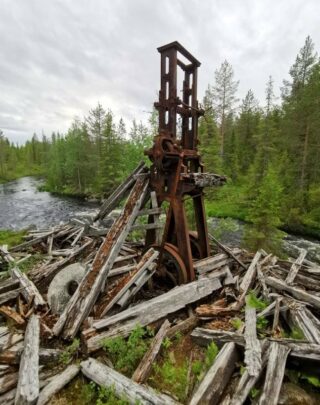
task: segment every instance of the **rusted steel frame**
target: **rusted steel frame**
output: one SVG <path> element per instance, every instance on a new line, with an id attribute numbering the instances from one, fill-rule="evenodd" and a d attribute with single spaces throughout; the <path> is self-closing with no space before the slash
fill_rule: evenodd
<path id="1" fill-rule="evenodd" d="M 208 234 L 207 224 L 204 205 L 204 199 L 203 194 L 198 195 L 194 196 L 193 199 L 194 208 L 196 225 L 197 229 L 198 237 L 198 241 L 200 248 L 201 258 L 209 257 L 210 253 L 210 248 Z"/>

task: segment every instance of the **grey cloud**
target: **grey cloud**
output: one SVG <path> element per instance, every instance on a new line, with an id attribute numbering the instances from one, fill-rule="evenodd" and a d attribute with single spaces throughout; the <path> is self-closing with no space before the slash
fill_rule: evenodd
<path id="1" fill-rule="evenodd" d="M 225 58 L 234 66 L 236 78 L 240 80 L 239 98 L 243 98 L 248 88 L 252 89 L 263 104 L 265 84 L 270 73 L 274 78 L 276 88 L 280 86 L 306 36 L 310 34 L 318 47 L 320 43 L 319 21 L 320 3 L 316 0 L 305 2 L 301 0 L 240 1 L 232 0 L 164 0 L 160 1 L 140 0 L 89 1 L 81 0 L 57 0 L 53 1 L 33 0 L 1 0 L 0 5 L 0 127 L 11 140 L 22 142 L 31 136 L 33 132 L 49 134 L 53 131 L 66 132 L 74 116 L 82 117 L 100 101 L 107 108 L 111 108 L 118 119 L 122 116 L 128 122 L 134 118 L 146 120 L 159 87 L 159 56 L 155 48 L 177 39 L 194 54 L 202 63 L 199 74 L 199 99 L 201 99 L 209 82 L 213 81 L 214 71 Z"/>

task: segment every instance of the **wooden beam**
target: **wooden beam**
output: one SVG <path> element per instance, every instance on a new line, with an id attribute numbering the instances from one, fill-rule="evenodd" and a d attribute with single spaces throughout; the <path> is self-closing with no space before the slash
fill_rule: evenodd
<path id="1" fill-rule="evenodd" d="M 15 267 L 10 270 L 11 278 L 19 280 L 20 286 L 23 287 L 22 294 L 28 303 L 30 303 L 33 299 L 34 307 L 38 307 L 46 305 L 46 301 L 45 301 L 35 285 L 34 284 L 27 276 L 26 274 L 21 272 L 17 267 Z"/>
<path id="2" fill-rule="evenodd" d="M 258 376 L 260 372 L 261 368 L 261 349 L 259 341 L 257 338 L 256 329 L 256 312 L 255 308 L 250 306 L 247 301 L 245 312 L 245 331 L 244 335 L 245 339 L 245 356 L 244 361 L 246 365 L 248 372 L 250 376 Z"/>
<path id="3" fill-rule="evenodd" d="M 307 254 L 307 251 L 304 249 L 302 249 L 299 256 L 295 262 L 296 263 L 293 263 L 291 267 L 288 275 L 285 281 L 286 283 L 290 285 L 293 284 L 294 281 L 296 276 L 297 276 L 299 269 L 300 269 Z"/>

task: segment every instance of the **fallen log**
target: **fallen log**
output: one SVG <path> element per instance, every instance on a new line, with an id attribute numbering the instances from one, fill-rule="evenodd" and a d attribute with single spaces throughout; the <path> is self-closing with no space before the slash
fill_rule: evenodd
<path id="1" fill-rule="evenodd" d="M 44 387 L 40 393 L 37 403 L 37 405 L 44 405 L 49 402 L 49 400 L 74 378 L 76 377 L 80 370 L 80 366 L 74 364 L 67 367 L 64 371 L 52 378 L 50 382 Z"/>
<path id="2" fill-rule="evenodd" d="M 295 262 L 291 267 L 288 275 L 285 281 L 288 285 L 293 284 L 293 283 L 304 260 L 307 254 L 307 251 L 304 249 L 302 249 L 300 254 L 296 261 Z"/>
<path id="3" fill-rule="evenodd" d="M 191 315 L 191 316 L 182 321 L 179 322 L 175 325 L 174 325 L 168 330 L 167 335 L 168 338 L 173 338 L 178 333 L 184 334 L 188 332 L 197 326 L 198 322 L 198 318 L 194 315 Z"/>
<path id="4" fill-rule="evenodd" d="M 281 291 L 285 291 L 287 292 L 299 300 L 309 303 L 319 309 L 320 309 L 320 298 L 305 291 L 299 288 L 287 285 L 284 281 L 277 279 L 273 277 L 266 277 L 265 280 L 267 285 L 268 285 L 277 290 Z"/>
<path id="5" fill-rule="evenodd" d="M 163 394 L 159 394 L 150 387 L 137 384 L 130 379 L 119 373 L 107 366 L 92 358 L 91 358 L 80 363 L 82 373 L 88 378 L 97 384 L 103 387 L 113 387 L 116 395 L 120 397 L 124 397 L 132 404 L 139 403 L 143 404 L 164 405 L 178 404 L 168 396 Z"/>
<path id="6" fill-rule="evenodd" d="M 15 405 L 28 404 L 34 404 L 39 396 L 39 350 L 40 328 L 40 324 L 39 319 L 36 315 L 32 315 L 27 326 L 24 339 L 24 349 L 21 356 L 19 371 L 19 376 L 15 400 Z"/>
<path id="7" fill-rule="evenodd" d="M 244 304 L 246 295 L 254 282 L 257 272 L 257 265 L 262 255 L 261 251 L 257 251 L 255 255 L 246 272 L 241 283 L 240 284 L 240 291 L 241 295 L 238 302 L 236 306 L 240 307 Z"/>
<path id="8" fill-rule="evenodd" d="M 187 305 L 209 295 L 214 291 L 221 288 L 222 286 L 218 278 L 205 278 L 177 287 L 166 293 L 121 312 L 113 316 L 93 322 L 92 328 L 83 331 L 82 335 L 85 341 L 86 347 L 89 353 L 99 349 L 102 345 L 103 339 L 118 336 L 127 336 L 137 324 L 145 326 L 183 308 Z M 96 332 L 104 331 L 95 336 L 91 336 Z"/>
<path id="9" fill-rule="evenodd" d="M 93 262 L 92 267 L 85 275 L 71 299 L 53 329 L 53 334 L 58 335 L 62 332 L 63 337 L 71 339 L 75 336 L 85 318 L 89 315 L 100 293 L 104 286 L 107 276 L 113 265 L 120 251 L 121 247 L 131 228 L 134 222 L 148 191 L 148 179 L 141 179 L 139 178 L 132 190 L 125 206 L 121 214 L 115 222 L 109 232 L 104 242 L 100 248 Z"/>
<path id="10" fill-rule="evenodd" d="M 227 386 L 235 368 L 238 357 L 237 349 L 234 343 L 231 342 L 224 345 L 218 354 L 213 364 L 210 368 L 201 382 L 189 403 L 189 405 L 215 405 L 220 404 L 221 397 L 226 387 Z"/>
<path id="11" fill-rule="evenodd" d="M 140 384 L 145 382 L 148 378 L 152 368 L 154 362 L 156 357 L 160 350 L 162 342 L 166 335 L 170 327 L 170 322 L 167 320 L 165 320 L 158 332 L 154 338 L 148 350 L 143 357 L 133 375 L 132 380 Z"/>
<path id="12" fill-rule="evenodd" d="M 23 346 L 18 345 L 17 347 L 12 348 L 5 351 L 0 351 L 0 362 L 9 365 L 14 365 L 19 364 L 22 352 L 23 352 Z M 39 351 L 39 364 L 47 364 L 59 361 L 63 350 L 54 349 L 50 349 L 40 348 Z"/>
<path id="13" fill-rule="evenodd" d="M 284 375 L 287 357 L 290 351 L 290 349 L 283 345 L 280 345 L 275 342 L 271 342 L 270 349 L 267 367 L 265 380 L 263 390 L 261 396 L 259 400 L 259 405 L 277 405 Z"/>

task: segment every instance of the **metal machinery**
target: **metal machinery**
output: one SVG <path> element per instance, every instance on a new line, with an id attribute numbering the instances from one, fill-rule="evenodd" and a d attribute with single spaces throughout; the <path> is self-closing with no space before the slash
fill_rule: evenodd
<path id="1" fill-rule="evenodd" d="M 167 202 L 169 206 L 161 243 L 156 245 L 156 230 L 147 230 L 146 244 L 154 246 L 160 250 L 159 261 L 159 272 L 166 271 L 171 268 L 169 275 L 175 284 L 179 284 L 191 281 L 195 279 L 193 260 L 207 257 L 210 253 L 207 227 L 204 204 L 203 185 L 195 180 L 205 171 L 197 148 L 198 142 L 198 119 L 205 113 L 199 106 L 197 99 L 197 70 L 201 63 L 176 41 L 157 49 L 161 55 L 161 87 L 159 93 L 159 101 L 154 104 L 159 114 L 159 133 L 154 139 L 153 147 L 145 152 L 153 163 L 150 169 L 150 182 L 151 188 L 156 194 L 159 206 Z M 189 228 L 186 213 L 186 200 L 192 200 L 196 230 L 192 231 Z M 178 79 L 181 72 L 183 76 L 181 95 L 178 89 Z"/>

